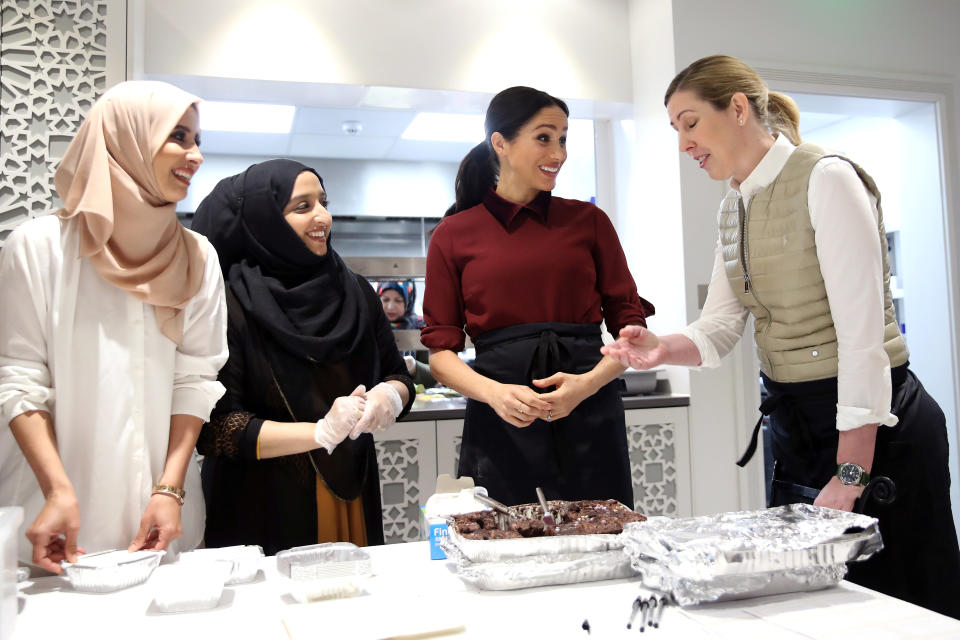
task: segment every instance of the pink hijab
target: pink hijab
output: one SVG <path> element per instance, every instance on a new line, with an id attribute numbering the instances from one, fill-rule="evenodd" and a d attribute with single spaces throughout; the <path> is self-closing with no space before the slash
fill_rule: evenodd
<path id="1" fill-rule="evenodd" d="M 80 256 L 89 260 L 103 280 L 154 307 L 160 331 L 178 345 L 182 339 L 184 307 L 201 287 L 206 259 L 206 247 L 178 222 L 174 203 L 166 202 L 161 193 L 154 173 L 153 160 L 182 115 L 200 99 L 167 83 L 148 81 L 122 82 L 108 90 L 92 107 L 66 152 L 55 174 L 55 187 L 65 207 L 55 214 L 64 220 L 73 219 L 80 227 Z"/>

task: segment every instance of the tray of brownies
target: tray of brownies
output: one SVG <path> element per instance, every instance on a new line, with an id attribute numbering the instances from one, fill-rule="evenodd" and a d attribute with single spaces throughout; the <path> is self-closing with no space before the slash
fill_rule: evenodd
<path id="1" fill-rule="evenodd" d="M 614 500 L 589 500 L 573 501 L 551 500 L 546 503 L 554 524 L 544 522 L 544 511 L 540 505 L 533 503 L 510 507 L 510 515 L 487 510 L 456 515 L 448 518 L 449 537 L 442 543 L 447 555 L 457 561 L 457 573 L 465 581 L 481 589 L 501 590 L 629 577 L 635 575 L 619 535 L 625 523 L 645 521 L 645 516 Z"/>

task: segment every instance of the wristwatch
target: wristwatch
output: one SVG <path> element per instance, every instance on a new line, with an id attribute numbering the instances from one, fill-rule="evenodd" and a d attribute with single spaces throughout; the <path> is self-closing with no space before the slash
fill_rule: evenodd
<path id="1" fill-rule="evenodd" d="M 836 474 L 844 485 L 855 485 L 866 486 L 870 479 L 870 474 L 864 470 L 861 466 L 851 462 L 846 462 L 838 464 Z"/>

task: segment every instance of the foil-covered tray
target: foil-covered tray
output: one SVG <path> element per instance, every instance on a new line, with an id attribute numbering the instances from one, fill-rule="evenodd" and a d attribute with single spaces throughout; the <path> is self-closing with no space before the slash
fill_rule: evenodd
<path id="1" fill-rule="evenodd" d="M 804 504 L 796 504 L 762 510 L 723 513 L 710 516 L 676 519 L 654 517 L 643 523 L 627 524 L 621 537 L 624 548 L 645 587 L 669 594 L 680 604 L 686 606 L 708 601 L 744 598 L 828 587 L 841 581 L 846 572 L 846 562 L 866 559 L 883 548 L 877 520 L 868 516 Z"/>
<path id="2" fill-rule="evenodd" d="M 449 558 L 456 558 L 458 576 L 467 583 L 483 590 L 510 590 L 552 585 L 559 585 L 631 577 L 636 575 L 631 565 L 631 559 L 620 549 L 582 553 L 566 553 L 509 558 L 490 562 L 471 562 L 451 541 L 444 539 L 441 543 Z"/>
<path id="3" fill-rule="evenodd" d="M 496 562 L 510 559 L 561 554 L 579 554 L 599 552 L 621 549 L 623 545 L 618 534 L 604 533 L 573 535 L 551 535 L 547 536 L 481 540 L 466 538 L 457 531 L 455 516 L 447 517 L 449 539 L 463 557 L 474 563 Z M 531 520 L 541 518 L 543 512 L 538 504 L 527 504 L 514 507 L 520 517 Z M 563 523 L 562 513 L 567 501 L 550 500 L 548 506 L 561 526 Z M 502 520 L 500 528 L 506 528 L 507 522 Z M 625 510 L 630 510 L 620 503 L 615 503 Z"/>

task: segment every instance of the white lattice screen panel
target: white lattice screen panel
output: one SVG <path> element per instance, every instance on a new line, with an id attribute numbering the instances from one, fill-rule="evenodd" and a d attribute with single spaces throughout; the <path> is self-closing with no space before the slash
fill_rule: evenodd
<path id="1" fill-rule="evenodd" d="M 627 423 L 628 444 L 634 493 L 634 509 L 647 515 L 677 516 L 679 512 L 678 497 L 678 479 L 676 433 L 676 424 L 667 423 L 632 424 Z"/>
<path id="2" fill-rule="evenodd" d="M 3 0 L 0 28 L 0 184 L 0 242 L 15 227 L 28 218 L 50 213 L 60 206 L 53 187 L 53 171 L 88 109 L 107 86 L 108 0 Z"/>

